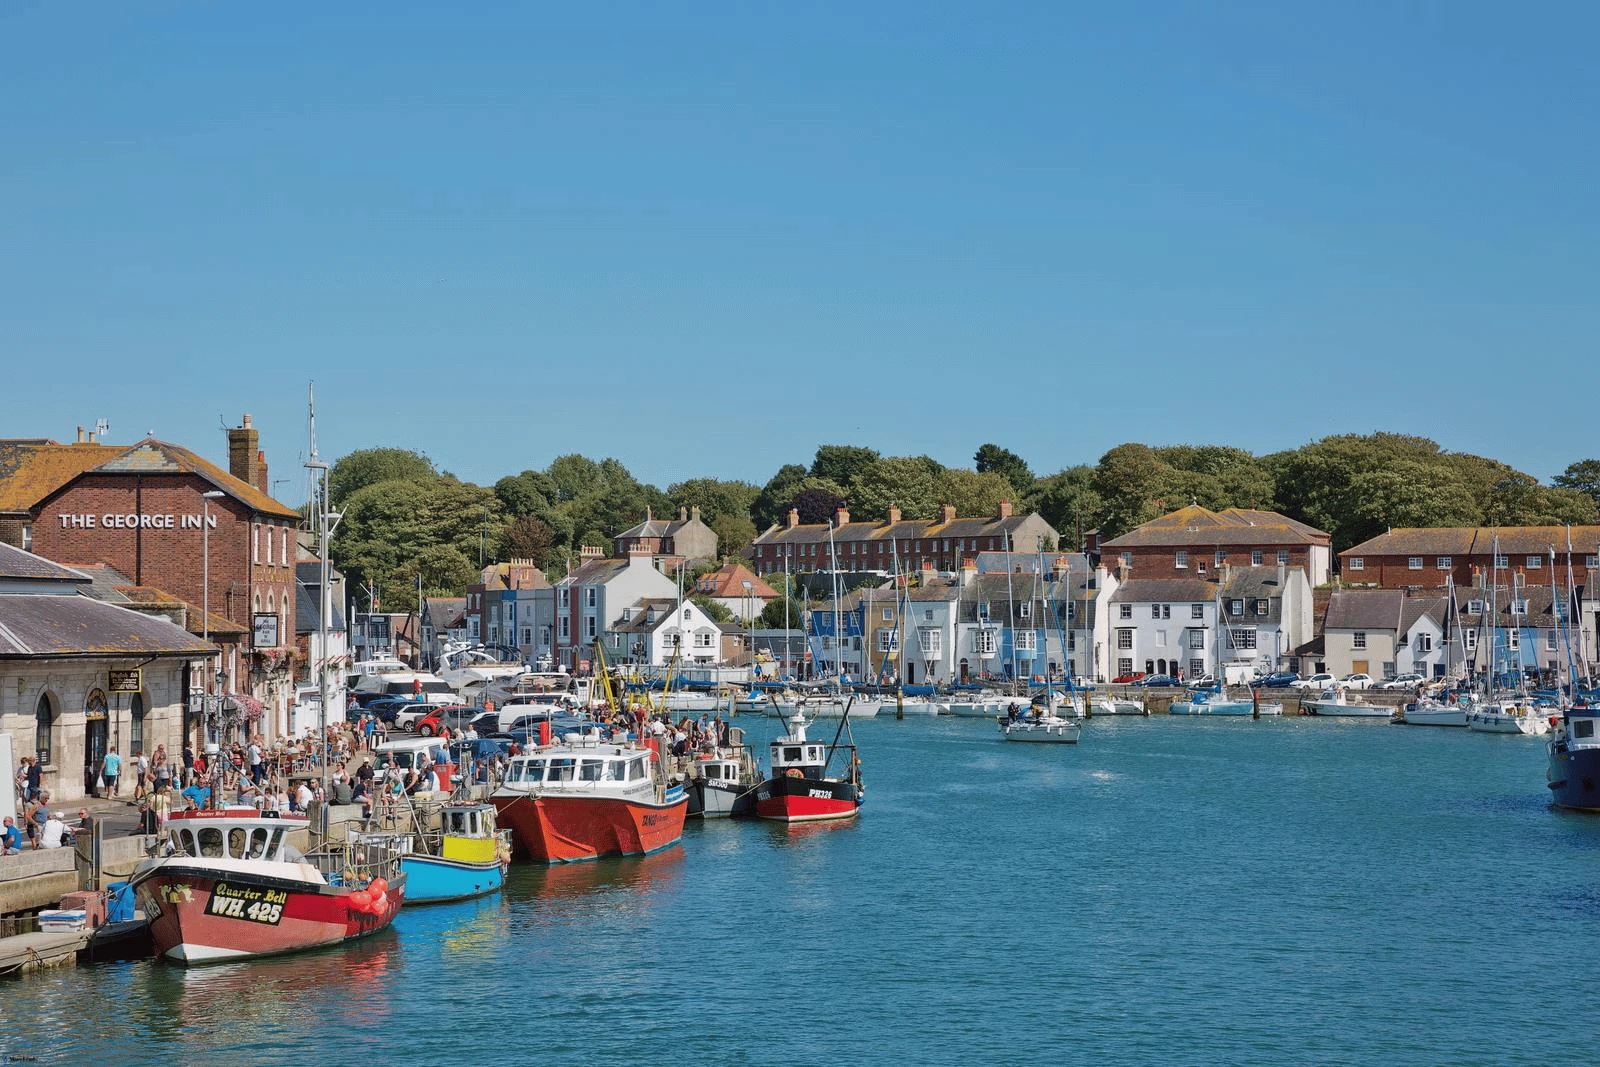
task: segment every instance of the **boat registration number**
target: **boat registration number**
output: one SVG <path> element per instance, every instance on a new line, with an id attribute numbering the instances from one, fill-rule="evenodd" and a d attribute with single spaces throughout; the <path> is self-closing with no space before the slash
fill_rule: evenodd
<path id="1" fill-rule="evenodd" d="M 809 789 L 808 794 L 811 798 L 832 799 L 832 794 L 830 791 L 821 789 Z"/>
<path id="2" fill-rule="evenodd" d="M 281 921 L 283 908 L 287 901 L 288 892 L 231 886 L 225 883 L 218 883 L 213 890 L 206 908 L 207 914 L 250 921 L 270 925 L 278 925 Z"/>

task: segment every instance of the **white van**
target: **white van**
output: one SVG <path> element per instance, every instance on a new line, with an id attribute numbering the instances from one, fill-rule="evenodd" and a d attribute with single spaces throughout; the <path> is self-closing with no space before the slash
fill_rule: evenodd
<path id="1" fill-rule="evenodd" d="M 433 738 L 408 738 L 383 742 L 376 747 L 374 761 L 375 781 L 382 781 L 392 758 L 393 766 L 401 772 L 416 768 L 422 761 L 423 756 L 434 763 L 440 765 L 440 775 L 446 789 L 450 788 L 450 776 L 455 770 L 447 742 Z"/>

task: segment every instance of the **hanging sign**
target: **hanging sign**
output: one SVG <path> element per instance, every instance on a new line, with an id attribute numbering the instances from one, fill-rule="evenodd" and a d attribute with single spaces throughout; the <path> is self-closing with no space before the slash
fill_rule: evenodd
<path id="1" fill-rule="evenodd" d="M 279 618 L 278 614 L 256 613 L 253 617 L 253 646 L 258 649 L 275 647 L 279 645 L 278 634 L 278 624 Z"/>
<path id="2" fill-rule="evenodd" d="M 142 689 L 141 669 L 137 668 L 129 670 L 113 670 L 109 671 L 108 691 L 112 693 L 138 694 Z"/>

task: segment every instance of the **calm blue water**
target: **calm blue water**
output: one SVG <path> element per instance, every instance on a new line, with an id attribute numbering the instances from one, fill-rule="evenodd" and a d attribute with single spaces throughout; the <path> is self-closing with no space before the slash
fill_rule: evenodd
<path id="1" fill-rule="evenodd" d="M 917 1063 L 1142 1061 L 1236 1063 L 1583 1063 L 1592 1060 L 1593 1034 L 1561 1019 L 1568 981 L 1585 985 L 1600 946 L 1600 821 L 1547 809 L 1541 742 L 1447 730 L 1308 720 L 1095 719 L 1075 749 L 1003 744 L 992 726 L 971 720 L 877 720 L 857 726 L 869 794 L 859 823 L 790 830 L 751 822 L 692 825 L 681 848 L 641 860 L 515 871 L 503 898 L 402 912 L 393 931 L 365 943 L 308 956 L 193 972 L 141 962 L 61 972 L 4 984 L 0 1052 L 68 1063 L 362 1063 L 439 1064 L 457 1047 L 469 1063 Z M 762 741 L 765 721 L 741 720 Z"/>

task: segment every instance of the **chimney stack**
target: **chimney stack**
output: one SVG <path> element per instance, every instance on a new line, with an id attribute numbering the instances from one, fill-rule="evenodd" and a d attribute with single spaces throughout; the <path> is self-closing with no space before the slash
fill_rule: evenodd
<path id="1" fill-rule="evenodd" d="M 686 522 L 688 518 L 687 508 L 680 506 L 679 510 L 678 521 L 680 522 Z"/>
<path id="2" fill-rule="evenodd" d="M 1013 515 L 1012 503 L 1008 500 L 1002 500 L 999 505 L 999 510 L 998 519 L 1003 520 L 1010 519 Z"/>
<path id="3" fill-rule="evenodd" d="M 796 528 L 799 524 L 799 514 L 796 508 L 792 507 L 789 510 L 787 520 L 787 528 L 791 529 Z"/>
<path id="4" fill-rule="evenodd" d="M 80 444 L 85 443 L 85 433 L 83 425 L 79 425 L 77 428 L 76 439 L 75 443 Z"/>
<path id="5" fill-rule="evenodd" d="M 941 506 L 941 517 L 942 524 L 948 524 L 953 522 L 956 517 L 956 509 L 953 505 L 945 504 Z"/>
<path id="6" fill-rule="evenodd" d="M 887 520 L 890 525 L 898 524 L 901 520 L 901 511 L 896 504 L 890 504 L 887 510 Z"/>
<path id="7" fill-rule="evenodd" d="M 253 484 L 264 494 L 270 496 L 270 483 L 267 465 L 263 451 L 258 450 L 256 454 L 256 469 L 257 481 Z"/>
<path id="8" fill-rule="evenodd" d="M 251 415 L 247 413 L 243 417 L 241 426 L 227 430 L 229 446 L 229 471 L 236 478 L 259 489 L 263 474 L 258 469 L 261 453 L 259 449 L 259 433 L 252 425 Z"/>
<path id="9" fill-rule="evenodd" d="M 840 506 L 836 511 L 836 527 L 842 527 L 850 522 L 850 513 L 846 507 Z"/>
<path id="10" fill-rule="evenodd" d="M 690 507 L 690 519 L 693 521 L 701 521 L 701 509 L 697 504 Z"/>

